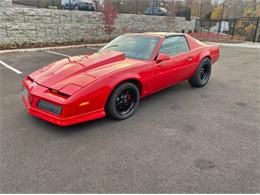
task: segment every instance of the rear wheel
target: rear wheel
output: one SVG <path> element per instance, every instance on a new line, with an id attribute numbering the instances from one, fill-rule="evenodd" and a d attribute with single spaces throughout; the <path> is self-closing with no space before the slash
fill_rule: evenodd
<path id="1" fill-rule="evenodd" d="M 134 112 L 138 106 L 139 104 L 140 99 L 140 95 L 139 90 L 135 84 L 128 82 L 120 85 L 113 91 L 111 96 L 110 97 L 106 106 L 106 110 L 107 114 L 113 118 L 118 120 L 122 120 L 131 117 Z"/>
<path id="2" fill-rule="evenodd" d="M 189 82 L 192 87 L 202 87 L 206 85 L 210 77 L 211 73 L 211 63 L 209 58 L 204 58 L 198 67 L 196 71 L 192 77 L 193 78 L 189 79 Z"/>

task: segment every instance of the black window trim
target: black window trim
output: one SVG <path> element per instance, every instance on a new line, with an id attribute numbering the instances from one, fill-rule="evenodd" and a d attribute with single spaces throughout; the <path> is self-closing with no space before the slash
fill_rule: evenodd
<path id="1" fill-rule="evenodd" d="M 185 35 L 180 35 L 182 34 L 178 35 L 166 35 L 164 40 L 168 38 L 175 37 L 181 37 L 181 36 L 185 38 L 186 41 L 189 48 L 189 52 L 191 49 L 189 43 Z"/>
<path id="2" fill-rule="evenodd" d="M 156 60 L 159 54 L 160 48 L 162 47 L 164 40 L 168 39 L 166 38 L 177 37 L 184 37 L 188 46 L 189 50 L 185 52 L 184 53 L 189 52 L 191 49 L 188 41 L 185 35 L 169 35 L 165 36 L 165 37 L 158 51 L 157 55 L 156 55 L 154 60 Z M 169 56 L 172 57 L 180 54 L 184 54 L 182 53 L 180 53 L 175 55 Z"/>

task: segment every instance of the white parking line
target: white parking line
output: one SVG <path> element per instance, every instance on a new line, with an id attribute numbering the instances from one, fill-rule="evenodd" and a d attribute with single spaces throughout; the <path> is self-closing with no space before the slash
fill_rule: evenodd
<path id="1" fill-rule="evenodd" d="M 22 72 L 12 67 L 4 62 L 0 60 L 0 64 L 1 64 L 7 68 L 17 73 L 18 74 L 22 74 Z"/>
<path id="2" fill-rule="evenodd" d="M 14 53 L 23 52 L 30 52 L 52 50 L 70 49 L 77 48 L 90 48 L 88 47 L 99 49 L 107 44 L 105 43 L 101 44 L 90 44 L 76 45 L 62 46 L 52 47 L 36 48 L 22 49 L 0 50 L 0 54 Z"/>
<path id="3" fill-rule="evenodd" d="M 60 53 L 51 51 L 45 51 L 45 52 L 57 55 L 65 57 L 71 57 L 71 56 Z"/>

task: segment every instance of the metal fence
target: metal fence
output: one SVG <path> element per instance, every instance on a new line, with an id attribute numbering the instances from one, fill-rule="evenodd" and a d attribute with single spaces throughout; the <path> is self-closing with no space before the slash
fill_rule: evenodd
<path id="1" fill-rule="evenodd" d="M 200 19 L 196 19 L 195 31 L 198 32 L 210 32 L 209 35 L 210 36 L 215 33 L 217 34 L 221 34 L 230 35 L 229 37 L 232 39 L 240 40 L 245 41 L 260 42 L 260 17 L 244 17 L 240 18 L 224 19 L 220 20 Z"/>

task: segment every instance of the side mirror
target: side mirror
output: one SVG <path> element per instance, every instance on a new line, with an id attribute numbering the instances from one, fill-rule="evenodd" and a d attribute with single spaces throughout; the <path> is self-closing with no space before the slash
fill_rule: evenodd
<path id="1" fill-rule="evenodd" d="M 171 58 L 167 55 L 168 54 L 163 53 L 159 54 L 156 60 L 156 63 L 159 63 L 166 60 L 169 60 Z"/>

